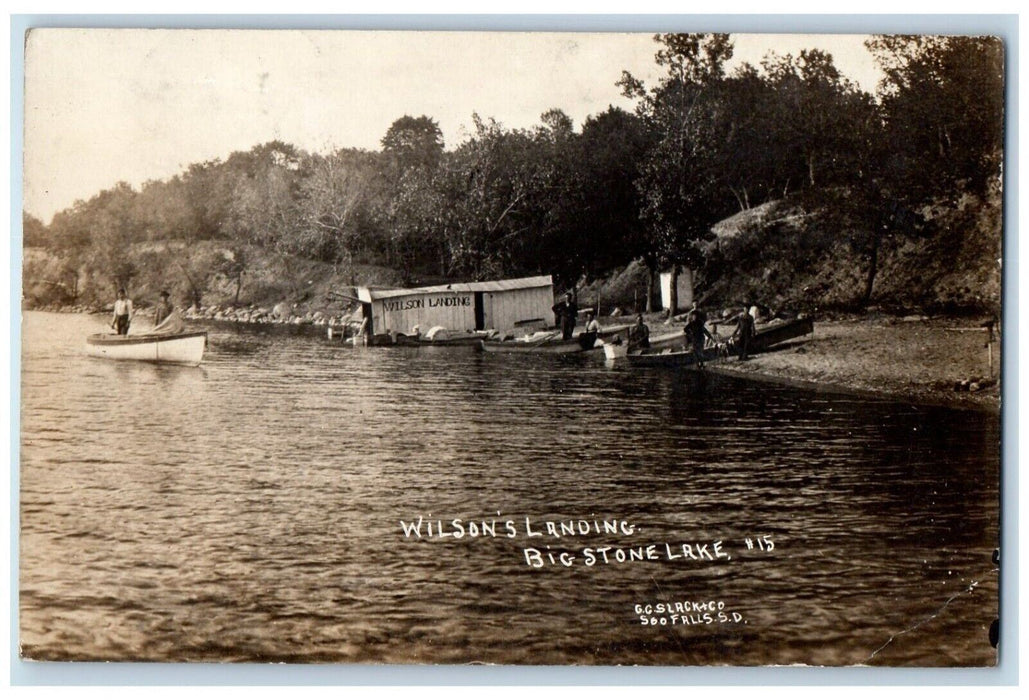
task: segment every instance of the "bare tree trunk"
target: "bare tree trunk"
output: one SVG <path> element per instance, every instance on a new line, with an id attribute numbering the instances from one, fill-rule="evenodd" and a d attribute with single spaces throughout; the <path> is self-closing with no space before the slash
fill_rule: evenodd
<path id="1" fill-rule="evenodd" d="M 645 311 L 648 313 L 652 313 L 654 309 L 653 307 L 654 293 L 656 278 L 656 266 L 648 264 L 648 280 L 645 307 Z"/>
<path id="2" fill-rule="evenodd" d="M 871 300 L 875 280 L 877 273 L 879 250 L 881 243 L 881 235 L 878 231 L 873 234 L 871 246 L 869 253 L 869 265 L 862 300 L 862 305 L 867 306 Z"/>

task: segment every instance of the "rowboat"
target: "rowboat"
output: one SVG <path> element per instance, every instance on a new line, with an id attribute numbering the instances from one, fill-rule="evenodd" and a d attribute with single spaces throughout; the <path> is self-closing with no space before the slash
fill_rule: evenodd
<path id="1" fill-rule="evenodd" d="M 484 351 L 492 353 L 526 353 L 565 354 L 587 352 L 600 347 L 596 333 L 582 333 L 578 336 L 569 340 L 564 340 L 559 334 L 555 337 L 551 335 L 542 339 L 490 340 L 481 340 L 481 346 Z"/>
<path id="2" fill-rule="evenodd" d="M 522 338 L 502 340 L 482 340 L 481 345 L 484 351 L 492 353 L 522 353 L 567 354 L 600 351 L 603 346 L 603 341 L 625 331 L 630 327 L 626 324 L 604 328 L 597 332 L 582 332 L 571 339 L 565 341 L 559 331 L 543 332 Z"/>
<path id="3" fill-rule="evenodd" d="M 748 352 L 755 353 L 766 351 L 775 345 L 813 332 L 813 322 L 809 319 L 798 319 L 793 321 L 777 322 L 764 327 L 755 333 L 748 346 Z M 687 366 L 698 362 L 693 350 L 652 349 L 627 353 L 626 358 L 632 366 Z M 729 356 L 729 349 L 724 346 L 711 346 L 703 351 L 702 358 L 705 363 Z"/>
<path id="4" fill-rule="evenodd" d="M 667 349 L 655 351 L 649 349 L 645 351 L 630 353 L 625 357 L 633 367 L 670 366 L 688 366 L 696 363 L 697 359 L 692 350 L 679 350 Z M 713 361 L 719 358 L 719 350 L 715 348 L 706 348 L 703 354 L 703 361 L 708 362 Z"/>
<path id="5" fill-rule="evenodd" d="M 813 333 L 813 321 L 807 318 L 777 323 L 773 323 L 758 330 L 752 338 L 748 349 L 753 352 L 761 352 L 777 344 L 799 337 Z"/>
<path id="6" fill-rule="evenodd" d="M 434 327 L 424 334 L 414 335 L 396 334 L 393 344 L 401 346 L 428 347 L 443 347 L 478 346 L 482 340 L 489 336 L 489 331 L 453 331 L 440 327 Z"/>
<path id="7" fill-rule="evenodd" d="M 179 364 L 196 366 L 200 364 L 207 344 L 207 331 L 170 334 L 152 334 L 130 335 L 98 334 L 90 335 L 87 339 L 87 353 L 94 357 L 117 360 L 131 360 L 160 363 Z"/>
<path id="8" fill-rule="evenodd" d="M 682 346 L 685 341 L 682 329 L 673 330 L 651 336 L 649 340 L 649 350 L 661 350 L 678 346 Z M 603 344 L 606 359 L 611 360 L 623 359 L 627 356 L 629 349 L 628 343 L 622 338 L 617 338 Z"/>

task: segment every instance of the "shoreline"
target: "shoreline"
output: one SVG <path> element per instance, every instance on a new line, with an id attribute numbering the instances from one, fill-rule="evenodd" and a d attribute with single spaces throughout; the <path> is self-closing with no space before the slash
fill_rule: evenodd
<path id="1" fill-rule="evenodd" d="M 986 346 L 988 334 L 978 323 L 967 319 L 911 317 L 901 318 L 867 318 L 815 321 L 813 334 L 788 342 L 743 362 L 731 358 L 708 367 L 712 373 L 833 393 L 842 393 L 928 405 L 999 413 L 1001 406 L 1000 384 L 1001 344 L 998 336 L 992 344 L 994 369 L 991 377 Z M 238 314 L 183 313 L 187 322 L 297 329 L 313 336 L 322 334 L 334 318 L 313 314 L 308 318 L 295 316 L 287 320 L 273 320 L 265 309 L 246 309 Z M 72 308 L 44 312 L 102 314 L 106 311 Z M 652 333 L 663 325 L 655 318 L 650 319 Z M 621 319 L 603 318 L 606 323 Z"/>
<path id="2" fill-rule="evenodd" d="M 999 412 L 1001 402 L 984 400 L 960 400 L 960 392 L 953 392 L 953 396 L 946 395 L 941 392 L 921 393 L 909 391 L 881 389 L 877 390 L 862 388 L 845 384 L 801 379 L 771 372 L 738 370 L 726 365 L 709 364 L 704 370 L 722 376 L 778 385 L 821 393 L 912 404 L 918 406 L 992 413 Z"/>
<path id="3" fill-rule="evenodd" d="M 862 319 L 864 320 L 815 322 L 815 332 L 743 361 L 733 358 L 707 367 L 714 374 L 777 383 L 830 393 L 840 393 L 933 406 L 999 413 L 1001 406 L 1000 383 L 1000 341 L 996 338 L 993 344 L 993 373 L 991 378 L 986 342 L 988 334 L 978 326 L 949 319 L 908 321 Z"/>

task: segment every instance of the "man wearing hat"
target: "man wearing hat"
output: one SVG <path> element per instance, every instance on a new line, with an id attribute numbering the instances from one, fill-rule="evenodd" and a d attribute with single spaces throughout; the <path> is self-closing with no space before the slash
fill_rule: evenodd
<path id="1" fill-rule="evenodd" d="M 569 340 L 572 338 L 578 314 L 578 307 L 574 299 L 571 291 L 567 291 L 565 297 L 561 313 L 562 317 L 562 335 L 564 340 Z"/>
<path id="2" fill-rule="evenodd" d="M 156 307 L 154 322 L 155 327 L 160 326 L 162 322 L 170 316 L 173 310 L 173 308 L 169 301 L 169 293 L 166 291 L 161 291 L 160 296 L 161 300 Z"/>

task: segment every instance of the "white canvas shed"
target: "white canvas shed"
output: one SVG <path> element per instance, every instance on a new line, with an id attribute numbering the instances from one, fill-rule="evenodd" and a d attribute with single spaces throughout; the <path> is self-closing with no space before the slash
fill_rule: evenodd
<path id="1" fill-rule="evenodd" d="M 678 305 L 679 309 L 687 308 L 692 304 L 693 298 L 693 272 L 687 268 L 680 271 L 677 279 L 678 297 Z M 671 303 L 671 272 L 662 272 L 660 276 L 661 304 L 663 309 L 668 309 Z"/>
<path id="2" fill-rule="evenodd" d="M 370 335 L 376 335 L 394 332 L 407 334 L 417 325 L 423 334 L 435 325 L 454 331 L 465 331 L 495 329 L 502 331 L 533 325 L 549 325 L 553 318 L 552 307 L 554 303 L 552 278 L 548 275 L 519 279 L 451 284 L 409 289 L 373 289 L 359 286 L 358 293 L 366 318 L 370 319 Z"/>

